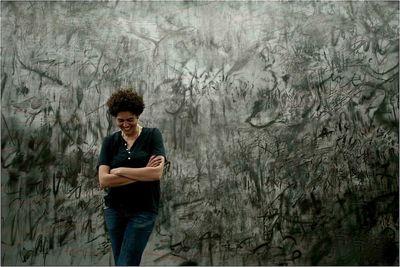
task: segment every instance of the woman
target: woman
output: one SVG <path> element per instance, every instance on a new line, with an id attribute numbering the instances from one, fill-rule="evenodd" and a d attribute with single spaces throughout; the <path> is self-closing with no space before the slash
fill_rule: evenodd
<path id="1" fill-rule="evenodd" d="M 100 187 L 108 191 L 105 201 L 106 209 L 104 210 L 106 227 L 111 241 L 115 265 L 140 265 L 141 257 L 154 225 L 158 209 L 160 196 L 160 179 L 162 175 L 165 159 L 165 152 L 161 132 L 156 128 L 149 128 L 140 126 L 138 120 L 144 108 L 143 98 L 133 91 L 129 90 L 120 90 L 112 94 L 107 103 L 109 113 L 116 118 L 116 123 L 120 130 L 106 137 L 103 141 L 98 163 L 98 175 Z"/>

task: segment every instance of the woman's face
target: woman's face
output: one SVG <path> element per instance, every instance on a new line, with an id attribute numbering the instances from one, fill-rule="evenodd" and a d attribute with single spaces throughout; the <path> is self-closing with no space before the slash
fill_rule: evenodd
<path id="1" fill-rule="evenodd" d="M 125 135 L 131 135 L 135 133 L 138 121 L 138 116 L 128 111 L 122 111 L 117 114 L 116 119 L 118 127 L 120 128 Z"/>

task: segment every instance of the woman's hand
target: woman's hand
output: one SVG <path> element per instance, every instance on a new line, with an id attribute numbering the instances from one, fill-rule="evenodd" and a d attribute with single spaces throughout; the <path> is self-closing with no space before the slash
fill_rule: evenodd
<path id="1" fill-rule="evenodd" d="M 121 168 L 115 168 L 110 170 L 110 174 L 119 175 L 121 175 Z"/>
<path id="2" fill-rule="evenodd" d="M 152 155 L 149 160 L 149 161 L 146 166 L 147 167 L 155 167 L 159 166 L 162 162 L 162 160 L 163 156 L 158 156 Z"/>

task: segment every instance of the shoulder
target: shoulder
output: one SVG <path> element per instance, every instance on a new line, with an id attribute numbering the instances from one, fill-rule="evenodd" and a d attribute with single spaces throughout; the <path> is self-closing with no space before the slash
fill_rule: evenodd
<path id="1" fill-rule="evenodd" d="M 144 127 L 143 129 L 143 133 L 148 134 L 146 135 L 161 134 L 160 130 L 158 128 Z"/>
<path id="2" fill-rule="evenodd" d="M 148 140 L 152 140 L 152 142 L 157 142 L 163 139 L 161 131 L 157 128 L 143 128 L 144 131 L 143 132 L 146 137 Z"/>
<path id="3" fill-rule="evenodd" d="M 104 139 L 115 139 L 119 137 L 120 133 L 120 131 L 119 131 L 112 133 L 106 136 Z"/>
<path id="4" fill-rule="evenodd" d="M 119 131 L 113 133 L 109 135 L 108 134 L 105 138 L 104 136 L 103 143 L 105 144 L 109 144 L 109 143 L 117 141 L 120 133 Z"/>

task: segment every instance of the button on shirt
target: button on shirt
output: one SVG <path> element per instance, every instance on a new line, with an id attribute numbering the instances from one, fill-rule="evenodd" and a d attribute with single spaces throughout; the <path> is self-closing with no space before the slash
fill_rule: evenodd
<path id="1" fill-rule="evenodd" d="M 131 160 L 130 153 L 131 155 L 131 152 L 127 147 L 126 150 L 129 156 L 128 155 L 128 160 Z M 126 148 L 128 145 L 126 142 L 125 144 Z"/>

